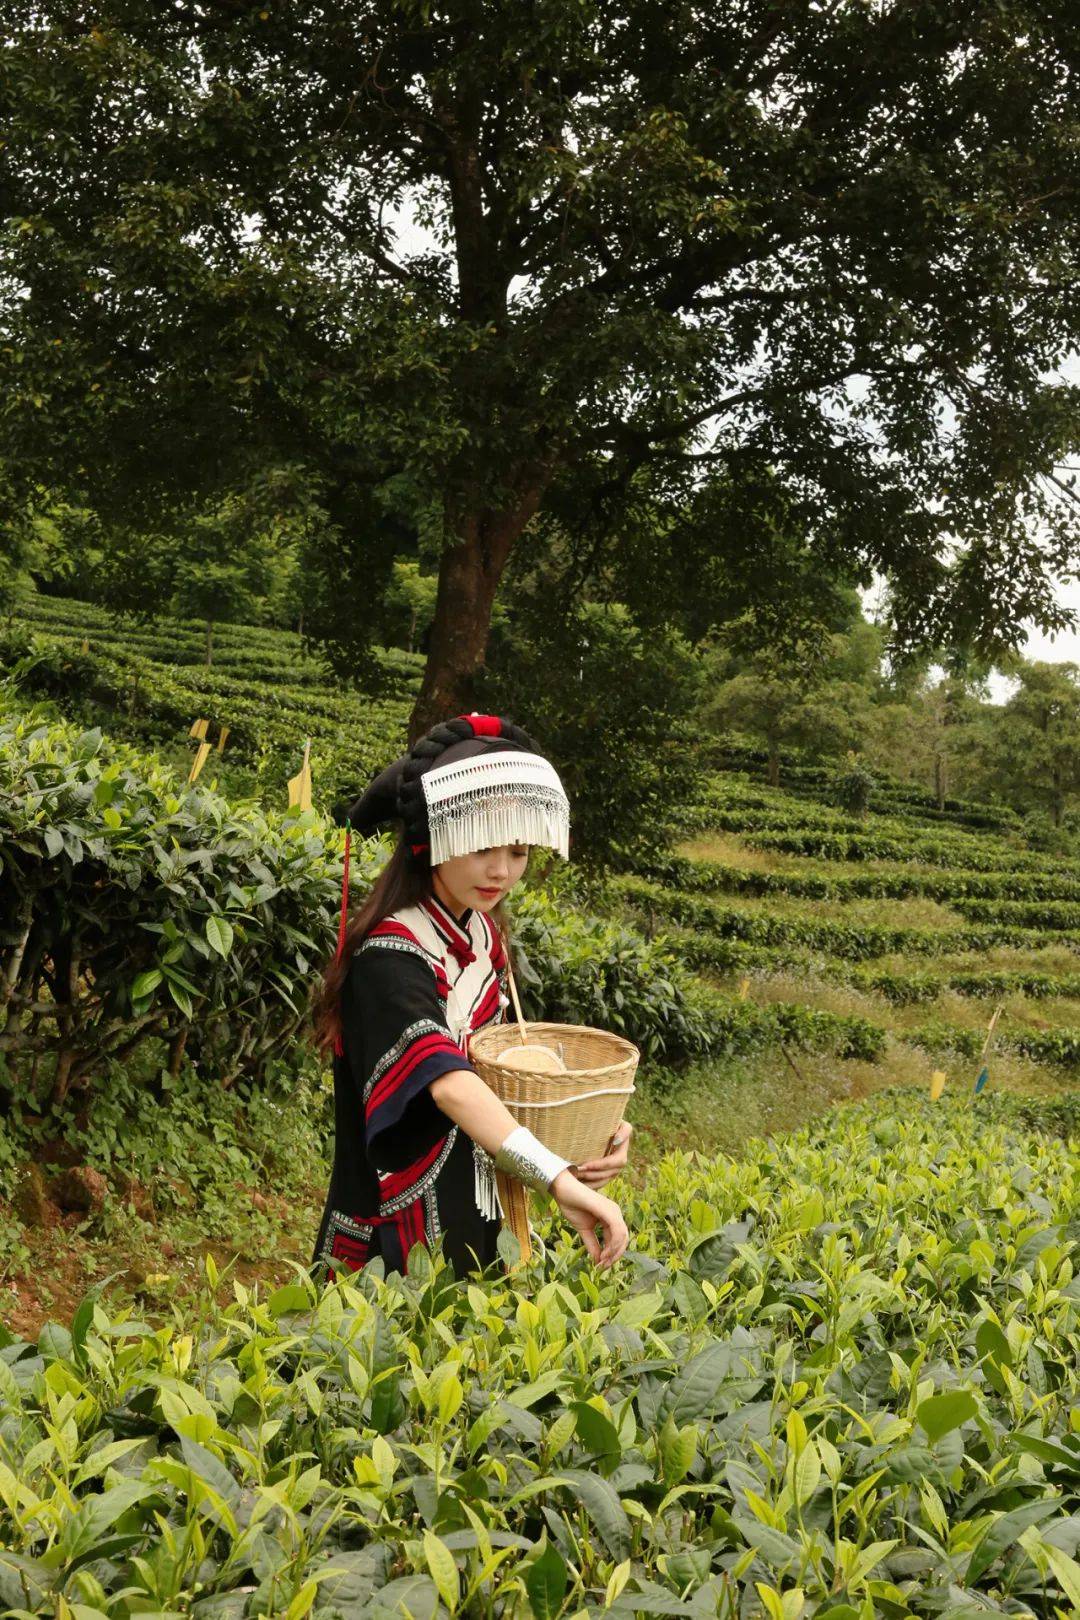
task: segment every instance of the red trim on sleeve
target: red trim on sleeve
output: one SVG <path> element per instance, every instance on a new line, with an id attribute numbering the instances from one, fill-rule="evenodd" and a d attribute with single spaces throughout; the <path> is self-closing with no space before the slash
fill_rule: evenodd
<path id="1" fill-rule="evenodd" d="M 409 1188 L 428 1170 L 444 1147 L 446 1140 L 445 1135 L 422 1157 L 402 1170 L 390 1174 L 380 1181 L 380 1193 L 381 1199 L 388 1202 Z"/>
<path id="2" fill-rule="evenodd" d="M 412 1042 L 402 1055 L 378 1080 L 369 1095 L 367 1106 L 369 1118 L 426 1058 L 439 1054 L 444 1054 L 452 1058 L 457 1066 L 464 1067 L 468 1065 L 465 1055 L 449 1036 L 432 1032 L 420 1036 Z"/>

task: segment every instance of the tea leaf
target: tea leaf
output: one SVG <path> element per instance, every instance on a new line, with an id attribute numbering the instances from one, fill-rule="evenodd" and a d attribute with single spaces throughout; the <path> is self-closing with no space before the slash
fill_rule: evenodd
<path id="1" fill-rule="evenodd" d="M 459 1573 L 453 1555 L 439 1536 L 429 1529 L 423 1531 L 423 1542 L 425 1558 L 441 1598 L 452 1616 L 456 1611 L 460 1595 Z"/>
<path id="2" fill-rule="evenodd" d="M 929 1397 L 921 1402 L 916 1411 L 916 1418 L 932 1444 L 976 1415 L 978 1407 L 975 1397 L 970 1391 L 961 1389 Z"/>
<path id="3" fill-rule="evenodd" d="M 567 1566 L 557 1548 L 547 1542 L 546 1537 L 539 1556 L 525 1566 L 523 1578 L 529 1601 L 535 1620 L 556 1620 L 564 1598 L 568 1580 Z"/>
<path id="4" fill-rule="evenodd" d="M 609 1481 L 581 1470 L 569 1469 L 563 1471 L 560 1480 L 581 1502 L 613 1558 L 620 1561 L 629 1556 L 631 1548 L 631 1527 L 619 1497 Z"/>

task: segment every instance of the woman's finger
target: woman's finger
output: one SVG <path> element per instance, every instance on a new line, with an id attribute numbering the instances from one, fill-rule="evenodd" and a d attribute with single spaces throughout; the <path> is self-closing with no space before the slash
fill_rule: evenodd
<path id="1" fill-rule="evenodd" d="M 608 1266 L 612 1265 L 622 1255 L 628 1242 L 628 1230 L 621 1218 L 612 1220 L 604 1226 L 605 1241 L 602 1257 L 602 1263 Z"/>
<path id="2" fill-rule="evenodd" d="M 578 1166 L 577 1170 L 596 1170 L 615 1171 L 626 1166 L 626 1152 L 617 1152 L 592 1161 L 586 1161 Z"/>

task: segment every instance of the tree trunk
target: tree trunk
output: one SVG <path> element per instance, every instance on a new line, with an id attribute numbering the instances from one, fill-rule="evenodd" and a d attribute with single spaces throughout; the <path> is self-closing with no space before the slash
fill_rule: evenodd
<path id="1" fill-rule="evenodd" d="M 422 685 L 409 721 L 409 744 L 434 725 L 471 709 L 475 678 L 484 662 L 494 597 L 511 550 L 539 505 L 547 480 L 546 472 L 536 472 L 510 510 L 471 512 L 457 527 L 462 539 L 443 553 L 440 564 L 436 604 Z"/>
<path id="2" fill-rule="evenodd" d="M 780 787 L 780 757 L 778 745 L 771 738 L 768 743 L 768 784 L 773 787 Z"/>
<path id="3" fill-rule="evenodd" d="M 944 811 L 946 794 L 943 759 L 940 753 L 936 753 L 934 760 L 935 795 L 938 811 Z"/>
<path id="4" fill-rule="evenodd" d="M 207 618 L 206 625 L 206 657 L 205 662 L 207 667 L 212 666 L 213 638 L 213 621 Z"/>
<path id="5" fill-rule="evenodd" d="M 188 1038 L 190 1026 L 185 1024 L 174 1038 L 170 1050 L 168 1069 L 170 1076 L 175 1080 L 179 1075 Z"/>
<path id="6" fill-rule="evenodd" d="M 416 627 L 418 614 L 414 608 L 411 613 L 409 627 L 407 637 L 407 652 L 411 654 L 413 652 Z"/>

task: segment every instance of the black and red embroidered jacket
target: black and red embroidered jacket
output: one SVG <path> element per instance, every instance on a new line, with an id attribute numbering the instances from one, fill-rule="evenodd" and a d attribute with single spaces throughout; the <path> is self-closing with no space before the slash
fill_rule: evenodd
<path id="1" fill-rule="evenodd" d="M 440 1242 L 458 1277 L 494 1262 L 500 1222 L 490 1158 L 436 1106 L 428 1088 L 431 1081 L 450 1070 L 474 1068 L 465 1053 L 469 1033 L 501 1018 L 505 1004 L 505 955 L 495 924 L 482 913 L 468 909 L 459 919 L 433 896 L 418 906 L 403 909 L 380 921 L 355 949 L 341 1000 L 344 1054 L 334 1059 L 335 1149 L 330 1189 L 315 1248 L 314 1262 L 357 1271 L 378 1253 L 388 1272 L 404 1270 L 411 1246 Z"/>

